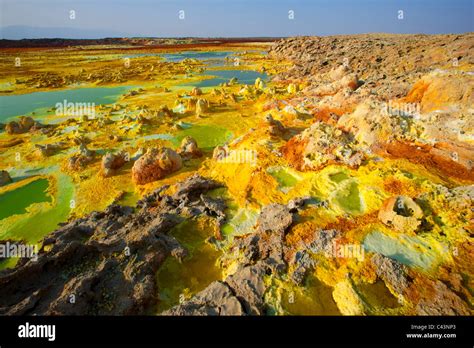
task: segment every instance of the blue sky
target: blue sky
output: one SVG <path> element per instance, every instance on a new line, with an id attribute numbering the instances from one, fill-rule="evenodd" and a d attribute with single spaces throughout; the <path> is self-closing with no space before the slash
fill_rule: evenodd
<path id="1" fill-rule="evenodd" d="M 38 37 L 54 37 L 95 38 L 107 36 L 207 37 L 284 36 L 350 34 L 373 32 L 406 33 L 458 33 L 474 31 L 474 0 L 153 0 L 0 0 L 0 18 L 1 36 L 5 38 Z M 69 18 L 69 10 L 75 10 L 77 17 L 73 20 Z M 185 11 L 185 19 L 181 21 L 178 17 L 180 9 Z M 398 10 L 404 10 L 404 20 L 398 20 Z M 287 15 L 289 10 L 294 10 L 294 19 L 290 20 Z"/>

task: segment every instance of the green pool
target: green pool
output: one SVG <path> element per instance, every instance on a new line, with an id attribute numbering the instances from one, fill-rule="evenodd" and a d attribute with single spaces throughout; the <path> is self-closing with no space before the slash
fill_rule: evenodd
<path id="1" fill-rule="evenodd" d="M 13 190 L 12 190 L 0 195 L 0 219 L 3 219 L 12 215 L 25 213 L 27 207 L 34 203 L 47 202 L 51 202 L 51 198 L 46 191 L 49 187 L 49 183 L 47 179 L 39 179 Z"/>

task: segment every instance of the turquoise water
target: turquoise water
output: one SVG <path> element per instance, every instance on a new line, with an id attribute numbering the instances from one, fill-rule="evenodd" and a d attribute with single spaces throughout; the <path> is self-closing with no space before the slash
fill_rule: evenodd
<path id="1" fill-rule="evenodd" d="M 400 235 L 397 239 L 377 231 L 373 231 L 366 236 L 363 243 L 364 248 L 368 251 L 376 252 L 393 259 L 408 266 L 412 266 L 424 269 L 429 269 L 434 265 L 435 265 L 439 256 L 435 248 L 430 245 L 430 243 L 417 236 L 412 236 Z"/>
<path id="2" fill-rule="evenodd" d="M 124 59 L 129 58 L 129 59 L 145 57 L 159 57 L 163 55 L 160 53 L 136 53 L 134 54 L 123 54 L 117 55 L 119 58 Z"/>
<path id="3" fill-rule="evenodd" d="M 201 76 L 214 76 L 213 78 L 200 81 L 192 85 L 199 87 L 211 87 L 218 86 L 219 84 L 227 82 L 231 79 L 235 77 L 238 79 L 238 83 L 243 84 L 254 84 L 255 80 L 259 77 L 264 81 L 268 79 L 268 75 L 265 73 L 260 73 L 256 71 L 248 70 L 213 70 L 204 72 Z"/>
<path id="4" fill-rule="evenodd" d="M 210 52 L 202 51 L 186 51 L 184 52 L 174 53 L 162 54 L 161 56 L 168 61 L 173 62 L 179 62 L 187 58 L 200 60 L 217 59 L 223 59 L 228 56 L 232 56 L 233 52 L 218 51 L 218 52 L 214 51 Z"/>
<path id="5" fill-rule="evenodd" d="M 58 103 L 63 103 L 64 100 L 75 103 L 93 103 L 97 106 L 100 104 L 108 104 L 113 103 L 123 94 L 133 87 L 128 86 L 121 86 L 117 87 L 103 87 L 81 88 L 70 89 L 55 91 L 28 93 L 30 94 L 14 95 L 0 96 L 0 122 L 4 121 L 15 116 L 25 115 L 40 109 L 48 109 L 53 107 Z"/>

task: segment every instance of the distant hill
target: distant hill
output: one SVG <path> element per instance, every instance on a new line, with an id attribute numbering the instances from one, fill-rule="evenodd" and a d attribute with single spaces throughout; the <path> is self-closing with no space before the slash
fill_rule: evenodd
<path id="1" fill-rule="evenodd" d="M 225 43 L 263 42 L 272 42 L 281 38 L 192 38 L 148 38 L 138 37 L 134 38 L 126 37 L 119 37 L 115 38 L 92 39 L 51 38 L 24 39 L 14 40 L 0 39 L 0 48 L 28 48 L 51 47 L 83 46 L 98 45 L 131 46 L 135 47 L 181 45 L 186 45 L 189 47 L 202 44 L 211 45 L 217 45 Z"/>
<path id="2" fill-rule="evenodd" d="M 66 27 L 35 27 L 18 25 L 16 26 L 8 26 L 0 28 L 0 38 L 3 39 L 14 40 L 29 39 L 52 38 L 86 39 L 93 39 L 109 37 L 118 37 L 133 36 L 128 33 L 123 33 L 99 29 L 86 29 Z"/>

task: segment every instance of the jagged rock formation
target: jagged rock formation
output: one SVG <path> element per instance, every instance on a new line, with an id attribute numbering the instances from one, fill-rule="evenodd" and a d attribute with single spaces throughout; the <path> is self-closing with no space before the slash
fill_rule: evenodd
<path id="1" fill-rule="evenodd" d="M 1 170 L 0 173 L 0 186 L 3 186 L 7 184 L 12 182 L 12 180 L 9 174 L 6 170 Z"/>
<path id="2" fill-rule="evenodd" d="M 358 148 L 358 144 L 354 142 L 352 133 L 344 132 L 330 125 L 318 121 L 298 135 L 294 137 L 282 148 L 282 152 L 287 159 L 299 170 L 315 170 L 321 168 L 327 164 L 338 163 L 346 164 L 350 167 L 357 167 L 360 165 L 364 155 Z"/>
<path id="3" fill-rule="evenodd" d="M 19 134 L 27 132 L 31 130 L 35 125 L 35 121 L 31 117 L 21 116 L 18 122 L 16 121 L 12 121 L 8 122 L 5 126 L 5 129 L 8 134 Z M 38 127 L 40 126 L 38 123 Z"/>
<path id="4" fill-rule="evenodd" d="M 41 157 L 48 157 L 53 155 L 64 147 L 65 144 L 61 142 L 58 143 L 56 143 L 43 145 L 35 144 L 37 154 Z"/>
<path id="5" fill-rule="evenodd" d="M 139 203 L 140 210 L 134 213 L 132 208 L 112 205 L 102 212 L 96 212 L 66 224 L 45 238 L 37 260 L 21 259 L 15 268 L 0 271 L 0 313 L 10 315 L 84 315 L 88 314 L 111 315 L 146 314 L 156 301 L 157 290 L 155 276 L 159 267 L 168 255 L 182 259 L 186 254 L 186 250 L 172 237 L 167 235 L 168 231 L 183 220 L 182 213 L 189 217 L 205 214 L 211 216 L 223 211 L 211 212 L 201 198 L 207 191 L 221 185 L 195 174 L 180 184 L 175 194 L 171 196 L 162 194 L 163 187 L 146 197 Z"/>
<path id="6" fill-rule="evenodd" d="M 352 135 L 347 145 L 369 154 L 376 153 L 409 160 L 438 170 L 446 174 L 464 179 L 472 178 L 474 174 L 472 135 L 474 76 L 469 72 L 473 63 L 473 33 L 461 35 L 360 35 L 329 37 L 304 37 L 284 39 L 276 43 L 270 50 L 270 55 L 278 59 L 292 62 L 294 67 L 274 77 L 274 81 L 291 81 L 293 86 L 305 85 L 299 96 L 303 95 L 313 101 L 308 107 L 322 121 Z M 304 167 L 302 159 L 308 160 L 301 153 L 307 149 L 307 143 L 322 137 L 319 133 L 312 135 L 307 130 L 287 143 L 283 150 L 291 162 L 298 168 Z M 319 147 L 312 151 L 307 150 L 308 154 L 324 153 L 329 150 Z M 326 137 L 333 132 L 325 129 Z M 329 143 L 336 144 L 336 139 L 330 139 Z M 360 156 L 354 164 L 360 163 Z"/>
<path id="7" fill-rule="evenodd" d="M 249 266 L 243 268 L 227 278 L 224 282 L 218 281 L 212 283 L 205 289 L 184 303 L 164 312 L 163 315 L 260 315 L 264 314 L 264 303 L 263 298 L 266 288 L 263 279 L 266 273 L 266 266 L 263 264 L 258 264 Z"/>
<path id="8" fill-rule="evenodd" d="M 79 151 L 68 159 L 68 169 L 72 171 L 75 171 L 80 169 L 84 167 L 88 164 L 94 161 L 95 156 L 95 152 L 88 149 L 85 144 L 81 143 L 79 146 Z"/>
<path id="9" fill-rule="evenodd" d="M 419 77 L 436 68 L 443 68 L 447 63 L 461 66 L 467 63 L 473 64 L 473 48 L 471 44 L 474 34 L 456 35 L 404 35 L 372 34 L 370 35 L 347 35 L 323 37 L 302 37 L 283 39 L 276 43 L 270 50 L 270 55 L 280 59 L 294 61 L 294 66 L 288 71 L 280 75 L 280 79 L 304 79 L 312 85 L 316 86 L 320 84 L 321 76 L 343 65 L 350 67 L 365 84 L 361 88 L 375 90 L 378 95 L 387 99 L 404 97 L 409 91 L 412 85 Z M 342 77 L 331 74 L 332 78 Z"/>
<path id="10" fill-rule="evenodd" d="M 163 313 L 165 315 L 262 315 L 266 313 L 266 308 L 264 300 L 264 295 L 267 288 L 263 279 L 268 275 L 276 275 L 286 269 L 286 263 L 283 258 L 284 254 L 284 236 L 285 232 L 294 220 L 298 208 L 277 204 L 265 206 L 258 219 L 255 232 L 236 240 L 231 250 L 240 251 L 239 266 L 236 272 L 226 278 L 224 282 L 218 281 L 212 283 L 204 290 L 194 296 L 189 300 Z M 298 207 L 303 203 L 298 202 Z"/>
<path id="11" fill-rule="evenodd" d="M 392 259 L 386 257 L 380 254 L 374 254 L 371 260 L 376 268 L 376 273 L 386 284 L 389 287 L 396 293 L 400 295 L 403 295 L 408 287 L 409 283 L 407 277 L 408 272 L 406 266 Z"/>

